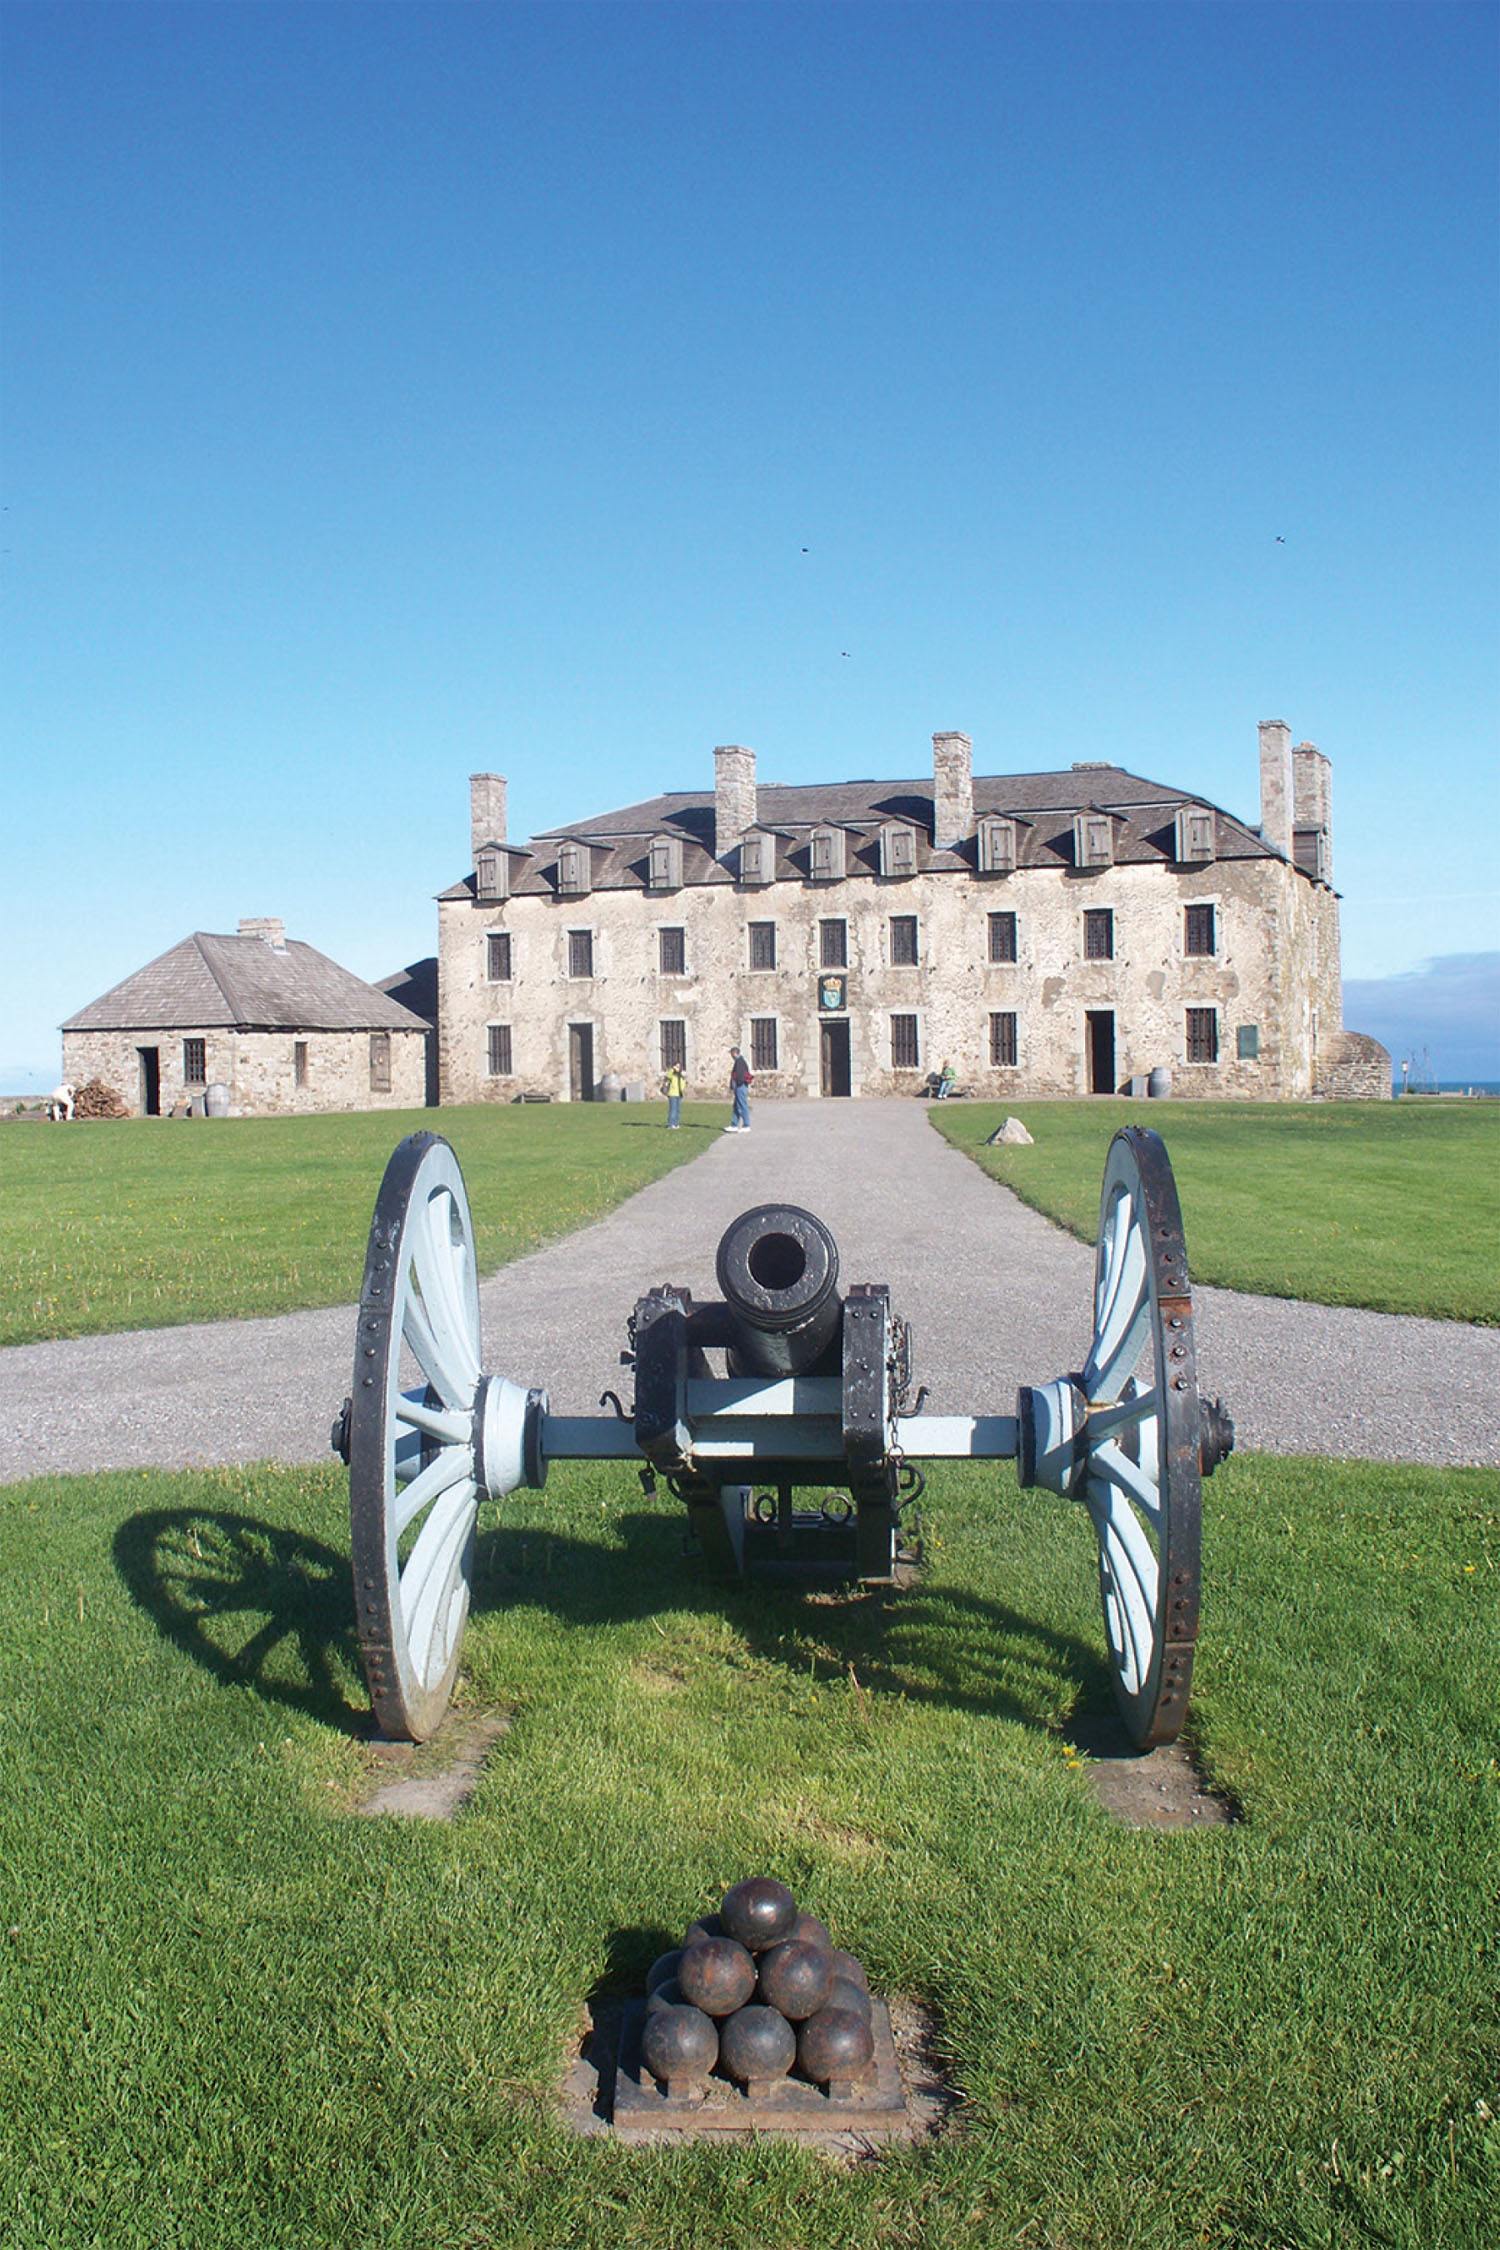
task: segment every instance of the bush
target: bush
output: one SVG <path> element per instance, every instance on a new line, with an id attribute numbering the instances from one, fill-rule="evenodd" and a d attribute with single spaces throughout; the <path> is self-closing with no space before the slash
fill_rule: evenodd
<path id="1" fill-rule="evenodd" d="M 74 1101 L 74 1115 L 80 1119 L 106 1119 L 123 1118 L 130 1114 L 126 1104 L 115 1090 L 96 1077 L 82 1084 L 76 1091 Z"/>

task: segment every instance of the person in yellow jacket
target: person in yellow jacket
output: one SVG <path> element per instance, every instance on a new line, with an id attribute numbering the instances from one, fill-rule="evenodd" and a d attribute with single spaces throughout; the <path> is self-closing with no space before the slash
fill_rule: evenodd
<path id="1" fill-rule="evenodd" d="M 681 1068 L 674 1065 L 667 1070 L 662 1083 L 668 1099 L 667 1126 L 669 1130 L 680 1129 L 681 1102 L 685 1089 L 685 1075 Z"/>

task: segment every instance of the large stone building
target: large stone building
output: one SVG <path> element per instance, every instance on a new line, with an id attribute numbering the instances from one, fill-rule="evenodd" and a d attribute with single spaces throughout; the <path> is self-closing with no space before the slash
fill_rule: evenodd
<path id="1" fill-rule="evenodd" d="M 205 1101 L 209 1086 L 223 1086 L 230 1115 L 284 1114 L 424 1106 L 429 1026 L 421 1017 L 304 943 L 286 940 L 280 919 L 242 919 L 236 936 L 194 933 L 63 1024 L 63 1077 L 77 1085 L 97 1077 L 116 1091 L 134 1115 L 168 1114 Z"/>
<path id="2" fill-rule="evenodd" d="M 515 846 L 506 841 L 505 780 L 484 774 L 471 780 L 472 873 L 440 896 L 440 1078 L 444 1102 L 510 1099 L 522 1092 L 591 1100 L 607 1074 L 655 1090 L 664 1067 L 680 1060 L 694 1094 L 723 1093 L 733 1044 L 751 1059 L 758 1097 L 915 1093 L 946 1061 L 963 1087 L 984 1096 L 1104 1094 L 1165 1069 L 1174 1094 L 1274 1099 L 1389 1090 L 1375 1046 L 1342 1033 L 1338 903 L 1332 882 L 1329 761 L 1277 721 L 1260 726 L 1261 821 L 1253 826 L 1200 797 L 1098 762 L 1052 771 L 976 778 L 966 735 L 936 734 L 930 779 L 763 786 L 750 749 L 719 748 L 712 792 L 666 794 Z"/>

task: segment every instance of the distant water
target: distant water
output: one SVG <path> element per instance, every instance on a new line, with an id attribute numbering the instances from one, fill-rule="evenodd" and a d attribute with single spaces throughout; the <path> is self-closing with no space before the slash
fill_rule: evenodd
<path id="1" fill-rule="evenodd" d="M 1437 1092 L 1441 1094 L 1473 1094 L 1477 1096 L 1500 1097 L 1500 1081 L 1475 1080 L 1438 1082 Z M 1412 1086 L 1411 1092 L 1414 1096 L 1430 1090 Z M 1402 1090 L 1399 1079 L 1394 1082 L 1394 1091 L 1398 1096 Z"/>

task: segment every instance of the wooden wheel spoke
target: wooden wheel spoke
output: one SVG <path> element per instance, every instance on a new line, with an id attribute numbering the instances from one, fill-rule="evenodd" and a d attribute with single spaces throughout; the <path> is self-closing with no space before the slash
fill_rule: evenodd
<path id="1" fill-rule="evenodd" d="M 427 1656 L 429 1670 L 434 1653 L 445 1662 L 449 1652 L 445 1633 L 439 1651 L 432 1648 L 434 1634 L 442 1631 L 452 1593 L 464 1571 L 467 1547 L 477 1514 L 477 1492 L 470 1478 L 444 1496 L 442 1504 L 433 1508 L 401 1576 L 401 1608 L 413 1648 Z"/>
<path id="2" fill-rule="evenodd" d="M 466 1445 L 447 1447 L 413 1479 L 400 1488 L 394 1511 L 394 1526 L 398 1537 L 436 1500 L 454 1485 L 473 1474 L 473 1460 L 471 1448 Z"/>
<path id="3" fill-rule="evenodd" d="M 1106 1441 L 1091 1453 L 1088 1466 L 1090 1475 L 1116 1488 L 1146 1516 L 1154 1530 L 1159 1533 L 1162 1521 L 1162 1501 L 1160 1488 L 1142 1463 L 1133 1461 L 1114 1443 Z"/>
<path id="4" fill-rule="evenodd" d="M 1106 1484 L 1099 1492 L 1090 1479 L 1090 1506 L 1099 1533 L 1101 1553 L 1120 1626 L 1121 1652 L 1132 1659 L 1127 1684 L 1134 1693 L 1150 1670 L 1159 1600 L 1158 1562 L 1129 1508 L 1121 1504 L 1117 1489 Z"/>
<path id="5" fill-rule="evenodd" d="M 402 1337 L 426 1377 L 451 1409 L 461 1408 L 472 1395 L 472 1383 L 465 1388 L 462 1371 L 446 1360 L 439 1338 L 432 1325 L 424 1298 L 409 1288 L 402 1304 Z"/>
<path id="6" fill-rule="evenodd" d="M 1109 1244 L 1095 1340 L 1083 1372 L 1084 1389 L 1089 1399 L 1114 1397 L 1136 1365 L 1149 1334 L 1151 1318 L 1148 1249 L 1140 1227 L 1130 1222 L 1122 1244 L 1120 1237 L 1121 1219 Z M 1123 1194 L 1117 1199 L 1116 1214 L 1123 1212 L 1128 1200 Z"/>
<path id="7" fill-rule="evenodd" d="M 414 1428 L 444 1444 L 468 1443 L 472 1425 L 469 1412 L 436 1409 L 419 1400 L 412 1399 L 402 1395 L 395 1408 L 395 1419 L 400 1423 Z"/>
<path id="8" fill-rule="evenodd" d="M 445 1186 L 430 1193 L 415 1221 L 413 1263 L 427 1316 L 445 1360 L 460 1381 L 467 1378 L 470 1393 L 481 1372 L 469 1330 L 465 1292 L 468 1262 L 462 1238 L 455 1240 L 456 1205 Z"/>

